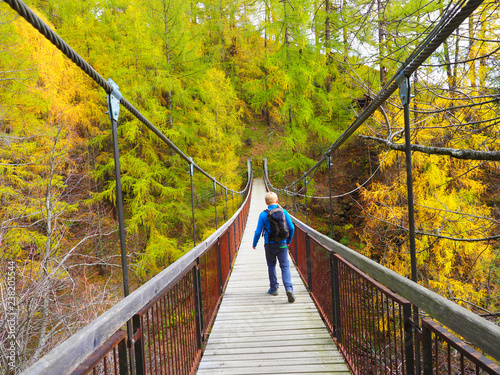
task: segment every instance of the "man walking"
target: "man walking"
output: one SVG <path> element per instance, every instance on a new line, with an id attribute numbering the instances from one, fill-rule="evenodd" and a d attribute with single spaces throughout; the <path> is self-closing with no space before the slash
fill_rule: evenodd
<path id="1" fill-rule="evenodd" d="M 279 285 L 276 273 L 276 264 L 278 259 L 280 266 L 282 275 L 282 279 L 289 302 L 295 302 L 288 258 L 288 246 L 290 245 L 294 232 L 294 226 L 288 212 L 278 205 L 278 196 L 273 192 L 268 192 L 265 197 L 265 201 L 269 208 L 263 211 L 259 217 L 257 228 L 255 232 L 253 243 L 253 249 L 255 249 L 262 233 L 264 237 L 264 244 L 270 284 L 269 294 L 274 295 L 278 295 L 278 289 Z"/>

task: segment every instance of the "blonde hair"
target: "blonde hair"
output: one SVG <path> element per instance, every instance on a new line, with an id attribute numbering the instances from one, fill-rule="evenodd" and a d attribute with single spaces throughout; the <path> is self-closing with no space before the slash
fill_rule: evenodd
<path id="1" fill-rule="evenodd" d="M 278 198 L 277 194 L 273 192 L 270 192 L 265 195 L 265 201 L 267 205 L 269 205 L 274 204 L 278 202 Z"/>

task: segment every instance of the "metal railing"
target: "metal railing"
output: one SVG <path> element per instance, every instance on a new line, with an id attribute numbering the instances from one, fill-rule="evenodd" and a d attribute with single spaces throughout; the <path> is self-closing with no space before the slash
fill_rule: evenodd
<path id="1" fill-rule="evenodd" d="M 200 359 L 204 342 L 213 322 L 243 235 L 249 211 L 252 183 L 252 164 L 248 160 L 248 180 L 245 190 L 245 200 L 234 216 L 208 238 L 152 279 L 129 295 L 27 369 L 22 374 L 130 374 L 188 374 L 194 372 Z M 126 340 L 126 335 L 123 329 L 130 319 L 133 323 L 133 340 Z"/>
<path id="2" fill-rule="evenodd" d="M 126 331 L 119 331 L 112 335 L 109 339 L 72 373 L 74 375 L 85 375 L 90 373 L 97 374 L 106 374 L 110 373 L 115 374 L 124 374 L 128 372 L 127 358 L 126 335 Z"/>
<path id="3" fill-rule="evenodd" d="M 466 343 L 468 341 L 500 362 L 500 327 L 365 257 L 341 244 L 319 233 L 292 216 L 296 231 L 290 250 L 291 256 L 319 311 L 353 373 L 358 374 L 419 374 L 422 368 L 424 375 L 437 374 L 500 374 L 500 366 Z M 421 318 L 421 330 L 413 321 L 412 308 L 419 307 L 421 315 L 427 315 L 435 319 Z M 455 335 L 443 327 L 457 327 Z"/>

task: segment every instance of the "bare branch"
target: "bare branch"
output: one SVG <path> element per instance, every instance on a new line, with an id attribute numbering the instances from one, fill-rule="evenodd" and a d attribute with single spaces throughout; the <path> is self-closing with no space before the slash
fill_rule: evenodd
<path id="1" fill-rule="evenodd" d="M 411 150 L 431 155 L 443 155 L 452 157 L 457 159 L 474 160 L 481 160 L 500 161 L 500 151 L 484 151 L 461 149 L 444 148 L 442 147 L 425 146 L 417 144 L 411 144 Z M 358 135 L 362 138 L 373 140 L 383 144 L 392 149 L 398 151 L 405 151 L 405 144 L 400 144 L 394 143 L 388 140 L 376 137 L 362 135 Z"/>

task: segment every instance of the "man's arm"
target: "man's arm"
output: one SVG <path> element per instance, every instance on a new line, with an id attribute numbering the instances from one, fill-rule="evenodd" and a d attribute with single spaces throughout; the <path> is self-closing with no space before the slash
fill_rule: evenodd
<path id="1" fill-rule="evenodd" d="M 262 212 L 259 216 L 258 223 L 254 236 L 253 243 L 253 249 L 255 249 L 262 233 L 264 222 L 262 215 Z"/>

